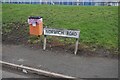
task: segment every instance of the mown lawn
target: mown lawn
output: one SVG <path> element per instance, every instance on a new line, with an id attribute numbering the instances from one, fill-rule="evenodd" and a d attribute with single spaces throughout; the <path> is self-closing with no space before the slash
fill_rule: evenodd
<path id="1" fill-rule="evenodd" d="M 24 26 L 28 27 L 27 20 L 29 15 L 30 16 L 43 16 L 44 26 L 55 28 L 72 29 L 76 29 L 81 31 L 80 39 L 80 43 L 82 44 L 89 45 L 95 45 L 102 46 L 109 49 L 116 48 L 117 48 L 118 42 L 118 7 L 110 6 L 72 6 L 54 5 L 40 5 L 22 4 L 3 4 L 2 7 L 3 11 L 2 15 L 3 27 L 3 32 L 5 32 L 6 33 L 11 31 L 10 29 L 14 26 L 8 26 L 11 25 L 13 23 L 25 24 L 24 25 L 20 25 L 20 27 L 26 25 Z M 74 40 L 72 39 L 67 39 L 71 42 Z M 29 31 L 22 30 L 24 36 L 24 32 L 25 32 Z"/>

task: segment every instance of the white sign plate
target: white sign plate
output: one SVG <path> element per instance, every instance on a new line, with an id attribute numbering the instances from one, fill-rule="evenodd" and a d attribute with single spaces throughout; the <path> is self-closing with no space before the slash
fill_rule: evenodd
<path id="1" fill-rule="evenodd" d="M 79 38 L 80 31 L 74 30 L 69 30 L 59 29 L 45 28 L 44 29 L 44 35 L 57 36 L 68 37 L 75 38 Z"/>

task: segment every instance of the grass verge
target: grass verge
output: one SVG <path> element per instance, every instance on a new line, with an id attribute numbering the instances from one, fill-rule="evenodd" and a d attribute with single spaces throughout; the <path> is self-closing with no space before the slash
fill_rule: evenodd
<path id="1" fill-rule="evenodd" d="M 13 41 L 13 39 L 18 40 L 14 42 L 20 42 L 20 40 L 25 41 L 36 43 L 38 42 L 33 41 L 37 39 L 38 38 L 33 39 L 30 37 L 29 36 L 29 31 L 28 26 L 29 26 L 27 22 L 28 16 L 43 16 L 44 26 L 52 27 L 53 28 L 72 29 L 76 29 L 81 31 L 80 38 L 80 44 L 94 47 L 97 46 L 103 47 L 107 49 L 111 49 L 116 50 L 118 49 L 118 7 L 112 6 L 73 6 L 55 5 L 42 5 L 24 4 L 3 4 L 2 7 L 3 13 L 2 17 L 3 21 L 3 41 L 12 39 L 11 40 Z M 73 43 L 74 43 L 74 39 L 69 38 L 65 39 L 66 38 L 59 38 L 61 39 L 56 38 L 56 40 L 58 40 L 63 43 L 64 43 L 64 40 L 66 40 L 66 44 Z M 53 40 L 54 42 L 55 38 L 54 39 L 50 37 L 49 37 L 52 42 Z"/>

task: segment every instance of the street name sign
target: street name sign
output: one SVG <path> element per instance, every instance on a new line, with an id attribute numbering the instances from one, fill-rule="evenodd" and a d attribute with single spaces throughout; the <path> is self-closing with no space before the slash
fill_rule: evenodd
<path id="1" fill-rule="evenodd" d="M 75 30 L 71 30 L 59 29 L 45 28 L 44 29 L 44 35 L 55 36 L 68 37 L 75 38 L 79 38 L 80 31 Z"/>
<path id="2" fill-rule="evenodd" d="M 48 27 L 44 28 L 44 41 L 43 48 L 45 51 L 46 47 L 46 41 L 47 43 L 46 38 L 46 36 L 59 36 L 63 37 L 76 38 L 75 51 L 74 50 L 75 55 L 76 55 L 78 48 L 79 41 L 80 31 L 78 30 L 73 30 L 61 29 L 47 28 Z"/>

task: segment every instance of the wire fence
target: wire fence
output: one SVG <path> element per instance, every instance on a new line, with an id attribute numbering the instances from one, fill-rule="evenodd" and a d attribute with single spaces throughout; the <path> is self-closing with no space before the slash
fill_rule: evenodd
<path id="1" fill-rule="evenodd" d="M 69 2 L 59 1 L 54 2 L 52 1 L 46 1 L 42 2 L 44 1 L 35 2 L 31 1 L 27 2 L 23 1 L 12 1 L 10 0 L 6 2 L 2 1 L 2 3 L 6 3 L 15 4 L 43 4 L 56 5 L 72 5 L 85 6 L 119 6 L 120 2 L 79 2 L 77 1 L 71 2 L 67 1 Z"/>

